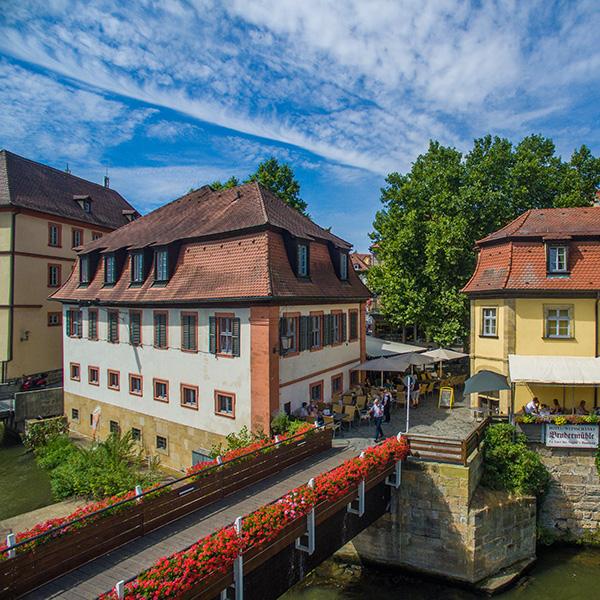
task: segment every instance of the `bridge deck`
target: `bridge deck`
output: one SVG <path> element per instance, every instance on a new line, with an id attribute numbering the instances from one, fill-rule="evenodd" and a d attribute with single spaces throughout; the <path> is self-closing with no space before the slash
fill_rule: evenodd
<path id="1" fill-rule="evenodd" d="M 183 549 L 202 537 L 233 521 L 237 516 L 244 515 L 277 498 L 311 478 L 340 464 L 345 460 L 356 455 L 357 451 L 355 445 L 336 441 L 334 448 L 286 469 L 277 475 L 247 488 L 224 499 L 132 542 L 69 573 L 31 592 L 25 598 L 34 599 L 61 598 L 75 600 L 88 600 L 112 588 L 118 580 L 131 578 L 151 565 L 159 558 Z"/>

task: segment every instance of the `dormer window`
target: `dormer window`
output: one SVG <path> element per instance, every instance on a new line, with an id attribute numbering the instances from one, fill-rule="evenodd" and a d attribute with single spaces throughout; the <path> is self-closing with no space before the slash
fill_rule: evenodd
<path id="1" fill-rule="evenodd" d="M 166 249 L 160 249 L 155 251 L 155 282 L 164 282 L 168 281 L 169 277 L 168 250 Z"/>
<path id="2" fill-rule="evenodd" d="M 131 254 L 131 283 L 143 283 L 144 277 L 144 254 L 140 251 Z"/>
<path id="3" fill-rule="evenodd" d="M 86 213 L 91 213 L 91 199 L 89 195 L 74 195 L 73 198 Z"/>
<path id="4" fill-rule="evenodd" d="M 339 256 L 340 264 L 340 279 L 343 280 L 347 280 L 348 278 L 348 256 L 347 254 L 342 252 Z"/>
<path id="5" fill-rule="evenodd" d="M 90 281 L 90 257 L 87 255 L 81 255 L 80 258 L 80 267 L 79 278 L 80 284 L 88 284 Z"/>
<path id="6" fill-rule="evenodd" d="M 547 272 L 550 274 L 563 274 L 568 272 L 568 250 L 566 246 L 549 246 L 547 256 Z"/>
<path id="7" fill-rule="evenodd" d="M 104 257 L 104 285 L 114 285 L 116 282 L 116 259 L 114 254 L 109 254 Z"/>
<path id="8" fill-rule="evenodd" d="M 89 199 L 85 199 L 82 203 L 82 207 L 85 213 L 91 213 L 91 203 Z"/>
<path id="9" fill-rule="evenodd" d="M 298 277 L 308 277 L 308 245 L 305 243 L 298 243 L 297 248 L 297 273 Z"/>

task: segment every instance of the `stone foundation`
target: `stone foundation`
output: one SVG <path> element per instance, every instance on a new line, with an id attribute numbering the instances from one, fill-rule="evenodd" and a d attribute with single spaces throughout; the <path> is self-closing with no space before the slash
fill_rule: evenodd
<path id="1" fill-rule="evenodd" d="M 126 432 L 134 428 L 140 429 L 142 433 L 142 445 L 147 456 L 158 456 L 162 466 L 177 470 L 184 470 L 192 464 L 192 451 L 202 448 L 208 450 L 214 445 L 225 441 L 225 437 L 204 430 L 182 425 L 70 393 L 65 392 L 64 397 L 65 414 L 69 421 L 69 429 L 81 435 L 92 438 L 93 433 L 90 416 L 98 405 L 101 409 L 101 416 L 96 434 L 96 439 L 105 439 L 110 434 L 110 420 L 117 422 L 122 432 Z M 156 448 L 156 436 L 167 437 L 167 450 L 160 450 Z M 73 407 L 79 411 L 79 419 L 74 421 L 71 417 Z"/>
<path id="2" fill-rule="evenodd" d="M 502 492 L 490 492 L 478 487 L 481 471 L 481 459 L 478 455 L 469 467 L 427 462 L 408 461 L 403 469 L 401 489 L 392 492 L 391 511 L 354 539 L 354 545 L 363 560 L 388 566 L 402 567 L 428 574 L 474 584 L 520 561 L 526 563 L 535 557 L 536 535 L 536 507 L 534 498 L 511 498 Z"/>
<path id="3" fill-rule="evenodd" d="M 550 536 L 567 540 L 580 540 L 585 541 L 595 534 L 600 542 L 600 479 L 595 463 L 596 449 L 555 448 L 533 443 L 532 447 L 538 452 L 551 475 L 551 484 L 540 510 L 540 525 Z"/>

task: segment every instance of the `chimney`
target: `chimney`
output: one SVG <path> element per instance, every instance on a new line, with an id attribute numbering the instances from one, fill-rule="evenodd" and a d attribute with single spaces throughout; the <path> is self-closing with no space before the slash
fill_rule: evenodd
<path id="1" fill-rule="evenodd" d="M 104 186 L 105 188 L 109 188 L 110 186 L 110 180 L 108 175 L 105 175 L 104 178 Z"/>
<path id="2" fill-rule="evenodd" d="M 69 165 L 67 162 L 66 166 L 65 171 L 67 174 L 71 174 L 71 171 L 69 167 Z"/>

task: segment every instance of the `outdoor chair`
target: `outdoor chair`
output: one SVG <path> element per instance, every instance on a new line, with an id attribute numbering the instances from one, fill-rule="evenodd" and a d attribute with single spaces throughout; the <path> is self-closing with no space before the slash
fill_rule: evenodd
<path id="1" fill-rule="evenodd" d="M 339 404 L 342 397 L 341 393 L 334 393 L 332 396 L 332 403 L 335 404 Z"/>
<path id="2" fill-rule="evenodd" d="M 356 398 L 356 407 L 357 407 L 359 411 L 365 410 L 366 408 L 367 399 L 365 395 L 358 395 Z"/>
<path id="3" fill-rule="evenodd" d="M 354 401 L 354 398 L 352 394 L 345 394 L 342 396 L 343 404 L 346 405 L 353 405 Z"/>
<path id="4" fill-rule="evenodd" d="M 356 408 L 355 406 L 349 406 L 347 405 L 343 407 L 343 412 L 341 415 L 341 423 L 347 423 L 350 429 L 352 426 L 352 424 L 355 418 Z"/>
<path id="5" fill-rule="evenodd" d="M 341 427 L 340 423 L 335 421 L 334 417 L 330 416 L 323 416 L 325 426 L 330 427 L 333 431 L 333 436 L 335 437 L 337 432 L 341 432 Z"/>

